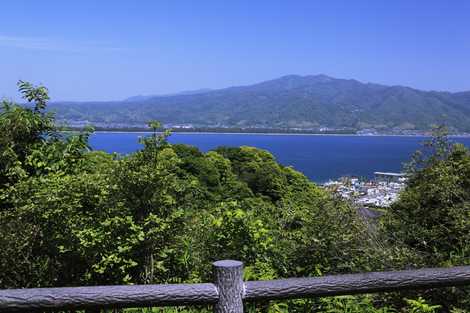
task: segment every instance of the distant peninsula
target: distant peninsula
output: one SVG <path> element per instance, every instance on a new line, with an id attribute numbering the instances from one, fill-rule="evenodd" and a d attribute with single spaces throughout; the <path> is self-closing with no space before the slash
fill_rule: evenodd
<path id="1" fill-rule="evenodd" d="M 372 134 L 399 134 L 408 135 L 429 133 L 434 125 L 446 125 L 452 134 L 470 134 L 470 91 L 453 93 L 440 91 L 424 91 L 402 86 L 388 86 L 370 83 L 363 83 L 356 80 L 334 78 L 324 75 L 290 75 L 248 86 L 242 86 L 219 89 L 203 89 L 166 95 L 144 96 L 134 96 L 121 101 L 101 102 L 52 102 L 48 108 L 56 113 L 57 120 L 74 128 L 92 124 L 100 130 L 144 130 L 148 120 L 158 120 L 164 123 L 165 127 L 180 131 L 238 132 L 337 133 Z"/>

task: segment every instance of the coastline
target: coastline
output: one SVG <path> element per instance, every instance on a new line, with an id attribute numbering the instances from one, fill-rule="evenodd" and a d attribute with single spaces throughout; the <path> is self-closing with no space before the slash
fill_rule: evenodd
<path id="1" fill-rule="evenodd" d="M 411 134 L 407 135 L 403 134 L 343 134 L 339 133 L 335 134 L 331 133 L 327 133 L 323 134 L 319 133 L 290 133 L 286 132 L 284 133 L 278 132 L 280 133 L 272 132 L 274 133 L 266 132 L 223 132 L 172 132 L 172 134 L 195 135 L 250 135 L 273 136 L 332 136 L 355 137 L 418 137 L 427 138 L 431 137 L 430 135 L 418 134 Z M 98 130 L 93 133 L 109 133 L 124 134 L 129 133 L 142 134 L 151 134 L 153 131 L 139 131 L 117 130 Z M 449 135 L 448 138 L 470 138 L 470 134 L 458 134 L 456 135 Z M 69 130 L 65 132 L 72 132 L 78 130 Z"/>
<path id="2" fill-rule="evenodd" d="M 277 136 L 332 136 L 355 137 L 418 137 L 427 138 L 432 137 L 431 131 L 406 134 L 392 133 L 361 133 L 346 131 L 326 131 L 324 132 L 312 131 L 273 129 L 261 129 L 258 131 L 255 129 L 248 129 L 244 130 L 236 129 L 230 129 L 216 128 L 212 129 L 208 128 L 197 129 L 184 129 L 178 128 L 174 129 L 168 128 L 172 134 L 197 135 L 211 135 L 215 134 L 226 135 L 248 135 Z M 122 134 L 126 133 L 145 134 L 150 134 L 154 132 L 150 129 L 140 128 L 107 128 L 97 127 L 94 131 L 94 133 L 111 133 Z M 454 134 L 456 133 L 448 135 L 449 138 L 470 138 L 470 133 Z M 62 132 L 72 132 L 83 131 L 83 128 L 79 127 L 70 127 L 63 130 Z M 159 129 L 156 133 L 162 133 L 164 129 Z"/>

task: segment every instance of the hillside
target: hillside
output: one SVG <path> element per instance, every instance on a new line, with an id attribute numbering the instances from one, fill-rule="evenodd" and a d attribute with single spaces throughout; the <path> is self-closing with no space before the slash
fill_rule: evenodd
<path id="1" fill-rule="evenodd" d="M 356 80 L 337 79 L 324 75 L 314 75 L 304 76 L 290 75 L 252 85 L 163 96 L 135 97 L 116 102 L 71 102 L 51 103 L 50 108 L 57 112 L 58 119 L 67 121 L 72 124 L 88 122 L 99 126 L 140 125 L 151 119 L 157 119 L 168 125 L 191 125 L 197 127 L 248 127 L 313 129 L 326 128 L 338 129 L 349 128 L 360 130 L 371 129 L 377 131 L 417 131 L 430 129 L 433 124 L 445 124 L 459 132 L 470 132 L 470 92 L 451 93 L 447 92 L 424 91 L 402 86 L 389 86 L 360 82 Z"/>

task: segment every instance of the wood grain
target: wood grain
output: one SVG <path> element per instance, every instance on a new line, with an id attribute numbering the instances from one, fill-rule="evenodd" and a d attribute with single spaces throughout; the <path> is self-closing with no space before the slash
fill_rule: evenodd
<path id="1" fill-rule="evenodd" d="M 218 293 L 214 284 L 185 284 L 117 286 L 78 287 L 62 288 L 48 288 L 26 289 L 0 290 L 0 312 L 6 312 L 29 311 L 39 309 L 45 310 L 72 309 L 118 307 L 140 307 L 163 306 L 191 304 L 208 304 L 217 302 L 218 298 Z"/>
<path id="2" fill-rule="evenodd" d="M 470 266 L 465 266 L 461 267 L 424 269 L 404 271 L 384 272 L 374 272 L 355 274 L 327 276 L 312 278 L 307 278 L 285 279 L 269 281 L 250 281 L 246 283 L 245 299 L 250 300 L 296 298 L 300 298 L 322 296 L 331 296 L 349 294 L 368 293 L 400 290 L 418 288 L 428 288 L 452 286 L 456 286 L 470 284 Z"/>

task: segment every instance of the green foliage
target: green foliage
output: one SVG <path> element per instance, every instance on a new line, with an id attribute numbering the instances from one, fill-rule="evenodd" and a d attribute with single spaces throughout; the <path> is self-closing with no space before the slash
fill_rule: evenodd
<path id="1" fill-rule="evenodd" d="M 438 305 L 431 305 L 427 304 L 425 300 L 423 298 L 419 297 L 415 300 L 410 299 L 406 299 L 406 302 L 409 306 L 409 310 L 408 308 L 407 312 L 412 313 L 430 313 L 437 312 L 437 310 L 442 306 Z"/>
<path id="2" fill-rule="evenodd" d="M 437 312 L 437 310 L 442 306 L 438 305 L 431 305 L 427 304 L 425 300 L 421 297 L 417 297 L 419 298 L 415 300 L 410 299 L 406 299 L 407 305 L 408 303 L 409 308 L 406 312 L 413 313 L 430 313 Z"/>
<path id="3" fill-rule="evenodd" d="M 415 168 L 411 173 L 407 188 L 400 196 L 399 201 L 394 204 L 389 212 L 387 223 L 388 231 L 394 234 L 396 238 L 419 253 L 427 266 L 447 266 L 453 264 L 470 264 L 470 247 L 468 243 L 470 239 L 470 152 L 461 144 L 450 145 L 443 137 L 436 137 L 428 146 L 433 151 L 428 158 L 423 159 L 416 163 Z"/>
<path id="4" fill-rule="evenodd" d="M 59 132 L 55 126 L 53 115 L 44 112 L 48 97 L 46 88 L 41 86 L 35 87 L 28 83 L 20 82 L 19 86 L 24 98 L 34 103 L 34 109 L 23 107 L 4 101 L 0 113 L 0 189 L 10 186 L 23 179 L 34 176 L 43 175 L 50 173 L 66 173 L 76 169 L 76 165 L 82 161 L 82 155 L 88 148 L 87 142 L 90 130 L 84 132 L 75 136 L 65 135 Z"/>
<path id="5" fill-rule="evenodd" d="M 331 313 L 357 313 L 361 312 L 368 313 L 394 313 L 399 311 L 389 307 L 382 307 L 378 308 L 374 305 L 373 301 L 374 299 L 370 296 L 338 296 L 340 297 L 326 298 L 321 299 L 320 312 Z"/>
<path id="6" fill-rule="evenodd" d="M 221 148 L 205 153 L 192 146 L 171 144 L 166 140 L 170 134 L 154 121 L 150 123 L 154 133 L 141 139 L 143 149 L 125 157 L 89 150 L 88 141 L 92 128 L 80 133 L 61 133 L 54 123 L 54 116 L 45 112 L 48 98 L 46 89 L 20 81 L 20 90 L 33 107 L 4 102 L 0 115 L 0 270 L 0 288 L 11 288 L 113 284 L 198 282 L 210 280 L 212 261 L 229 258 L 245 262 L 245 279 L 253 280 L 322 275 L 419 266 L 449 266 L 469 263 L 470 222 L 470 152 L 461 145 L 450 145 L 441 134 L 428 145 L 430 152 L 416 156 L 410 170 L 408 186 L 374 231 L 358 215 L 355 208 L 319 187 L 293 168 L 281 166 L 269 152 L 251 147 Z M 452 288 L 444 291 L 409 292 L 406 296 L 417 300 L 402 301 L 404 295 L 354 296 L 255 304 L 247 308 L 252 311 L 299 312 L 312 309 L 322 312 L 433 312 L 440 307 L 426 303 L 423 298 L 441 305 L 444 311 L 469 309 L 469 302 L 463 295 L 467 289 Z"/>
<path id="7" fill-rule="evenodd" d="M 214 261 L 224 259 L 236 259 L 243 260 L 247 266 L 245 274 L 245 279 L 268 279 L 276 276 L 270 262 L 270 254 L 274 247 L 272 228 L 260 214 L 251 207 L 252 204 L 241 201 L 232 200 L 227 202 L 221 202 L 215 208 L 201 212 L 197 218 L 200 222 L 199 229 L 193 233 L 193 245 L 201 254 L 197 257 L 207 261 L 199 265 L 206 278 L 210 280 L 210 264 Z M 259 205 L 264 205 L 260 201 Z"/>
<path id="8" fill-rule="evenodd" d="M 35 87 L 31 83 L 19 80 L 18 85 L 19 91 L 23 94 L 23 98 L 30 102 L 34 102 L 34 111 L 39 112 L 45 109 L 47 101 L 49 100 L 48 91 L 46 87 L 42 86 Z"/>
<path id="9" fill-rule="evenodd" d="M 404 257 L 417 267 L 444 267 L 456 265 L 470 265 L 470 152 L 463 145 L 450 143 L 440 128 L 434 138 L 425 144 L 425 149 L 414 158 L 407 187 L 401 194 L 399 199 L 388 211 L 383 221 L 386 233 L 391 234 L 388 239 L 393 245 L 404 247 L 413 253 Z M 451 305 L 462 305 L 468 307 L 468 288 L 454 288 L 432 293 L 431 299 L 446 306 L 447 311 Z"/>
<path id="10" fill-rule="evenodd" d="M 1 187 L 2 211 L 0 217 L 2 225 L 2 267 L 13 269 L 0 275 L 2 287 L 53 286 L 96 284 L 198 281 L 209 278 L 211 261 L 223 258 L 236 258 L 245 262 L 247 268 L 246 277 L 252 279 L 322 274 L 364 269 L 365 263 L 353 261 L 358 251 L 368 249 L 361 243 L 362 227 L 352 208 L 336 200 L 293 169 L 280 166 L 269 152 L 249 147 L 216 150 L 203 154 L 195 148 L 182 145 L 172 145 L 167 142 L 169 131 L 159 132 L 161 125 L 157 122 L 149 123 L 154 131 L 150 136 L 142 138 L 143 149 L 127 157 L 118 157 L 99 152 L 89 152 L 87 144 L 89 132 L 78 134 L 62 134 L 55 128 L 53 115 L 43 114 L 47 98 L 47 89 L 22 82 L 20 89 L 28 100 L 36 103 L 34 110 L 8 103 L 2 113 L 2 125 L 16 125 L 5 129 L 1 139 L 5 147 L 1 153 L 13 151 L 11 163 L 21 175 L 9 176 L 11 166 L 5 162 L 1 169 L 5 183 Z M 30 130 L 27 136 L 20 136 L 25 128 Z M 310 263 L 304 258 L 310 253 Z M 22 244 L 19 250 L 14 243 Z"/>

